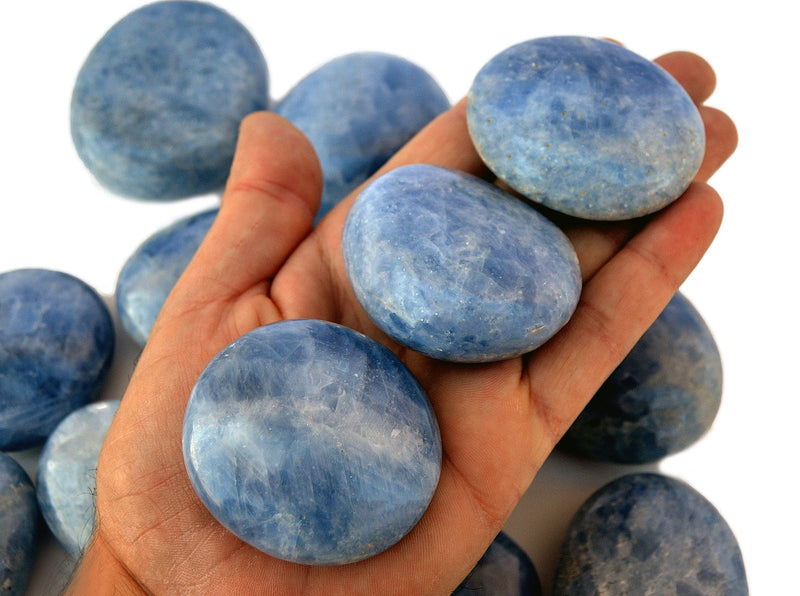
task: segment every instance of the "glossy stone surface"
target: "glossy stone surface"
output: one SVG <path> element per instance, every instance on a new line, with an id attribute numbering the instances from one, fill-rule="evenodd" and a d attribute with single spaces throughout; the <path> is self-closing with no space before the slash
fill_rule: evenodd
<path id="1" fill-rule="evenodd" d="M 709 595 L 746 596 L 748 589 L 742 557 L 735 537 L 717 509 L 703 496 L 682 481 L 657 474 L 641 473 L 621 477 L 598 490 L 580 508 L 571 522 L 559 557 L 553 591 L 554 596 L 585 596 L 601 594 L 617 594 L 705 596 Z"/>
<path id="2" fill-rule="evenodd" d="M 72 413 L 61 422 L 48 439 L 40 456 L 37 469 L 36 498 L 45 521 L 53 534 L 73 558 L 78 560 L 91 538 L 95 525 L 96 470 L 101 447 L 120 402 L 115 400 L 92 403 Z"/>
<path id="3" fill-rule="evenodd" d="M 437 83 L 425 70 L 398 56 L 373 52 L 359 52 L 341 56 L 324 64 L 299 82 L 275 107 L 275 111 L 288 119 L 304 132 L 316 149 L 322 166 L 324 187 L 319 217 L 323 216 L 337 203 L 371 175 L 416 133 L 437 115 L 449 108 L 449 101 Z"/>
<path id="4" fill-rule="evenodd" d="M 38 513 L 33 484 L 23 468 L 10 456 L 0 452 L 0 593 L 4 595 L 18 596 L 23 594 L 28 580 L 35 556 L 37 535 Z"/>
<path id="5" fill-rule="evenodd" d="M 526 553 L 506 534 L 501 532 L 492 543 L 478 563 L 461 585 L 453 592 L 453 596 L 540 596 L 542 592 L 539 578 L 533 563 Z"/>
<path id="6" fill-rule="evenodd" d="M 428 505 L 439 479 L 442 453 L 438 427 L 427 397 L 409 371 L 387 348 L 345 327 L 314 320 L 292 320 L 261 327 L 237 340 L 213 358 L 198 380 L 187 407 L 183 439 L 184 456 L 192 484 L 213 515 L 240 538 L 269 554 L 286 560 L 311 564 L 342 564 L 370 557 L 397 542 L 416 524 Z"/>
<path id="7" fill-rule="evenodd" d="M 194 255 L 216 217 L 218 210 L 214 209 L 184 218 L 152 235 L 128 258 L 121 271 L 116 285 L 116 302 L 121 326 L 138 345 L 144 346 L 154 323 L 168 295 Z"/>
<path id="8" fill-rule="evenodd" d="M 89 402 L 105 380 L 112 361 L 115 337 L 113 323 L 107 307 L 98 294 L 84 282 L 66 273 L 41 269 L 21 269 L 0 274 L 0 449 L 14 451 L 41 444 L 66 415 Z"/>
<path id="9" fill-rule="evenodd" d="M 101 184 L 116 193 L 136 198 L 160 200 L 180 198 L 214 190 L 224 184 L 232 160 L 240 121 L 248 113 L 266 108 L 268 101 L 268 77 L 265 61 L 254 39 L 242 25 L 227 13 L 211 5 L 199 2 L 156 2 L 134 11 L 115 24 L 99 41 L 87 57 L 77 77 L 71 103 L 71 127 L 74 144 L 81 159 Z"/>
<path id="10" fill-rule="evenodd" d="M 622 463 L 644 463 L 653 462 L 684 449 L 697 441 L 711 426 L 719 409 L 722 392 L 722 365 L 717 345 L 702 317 L 682 293 L 677 293 L 620 365 L 610 376 L 567 432 L 560 444 L 565 449 L 593 459 Z"/>
<path id="11" fill-rule="evenodd" d="M 668 73 L 657 65 L 612 42 L 582 37 L 565 36 L 538 38 L 512 46 L 491 59 L 476 75 L 468 95 L 467 117 L 470 133 L 481 157 L 498 177 L 520 193 L 557 211 L 584 218 L 602 220 L 629 219 L 658 210 L 680 196 L 697 172 L 704 154 L 705 136 L 702 120 L 690 97 Z"/>
<path id="12" fill-rule="evenodd" d="M 582 285 L 577 260 L 571 244 L 559 229 L 531 207 L 493 185 L 466 174 L 428 165 L 411 165 L 396 169 L 374 181 L 363 191 L 352 206 L 343 230 L 343 252 L 346 270 L 358 300 L 379 327 L 402 344 L 438 359 L 467 362 L 498 360 L 525 353 L 541 345 L 567 322 L 577 303 Z"/>

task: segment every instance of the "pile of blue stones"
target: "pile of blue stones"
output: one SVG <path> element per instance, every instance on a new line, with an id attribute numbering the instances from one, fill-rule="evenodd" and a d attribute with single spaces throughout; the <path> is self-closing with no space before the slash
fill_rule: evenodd
<path id="1" fill-rule="evenodd" d="M 569 321 L 582 291 L 577 257 L 567 237 L 533 205 L 590 220 L 625 220 L 653 213 L 681 196 L 700 166 L 704 151 L 704 126 L 690 98 L 664 70 L 614 43 L 582 37 L 549 37 L 518 44 L 495 56 L 478 72 L 468 95 L 469 132 L 481 158 L 510 192 L 466 174 L 428 165 L 409 165 L 377 178 L 360 193 L 349 213 L 341 236 L 347 275 L 362 306 L 378 326 L 397 342 L 436 359 L 470 364 L 520 356 L 542 345 Z M 375 555 L 400 540 L 425 512 L 438 483 L 443 453 L 437 421 L 422 387 L 390 350 L 353 330 L 324 321 L 294 320 L 262 327 L 234 341 L 209 363 L 192 391 L 184 422 L 183 445 L 187 472 L 199 496 L 225 527 L 264 552 L 293 562 L 342 565 Z M 373 173 L 422 127 L 450 105 L 431 75 L 400 57 L 362 52 L 336 58 L 306 76 L 280 102 L 270 103 L 266 62 L 249 31 L 223 10 L 201 2 L 157 2 L 135 11 L 114 25 L 91 51 L 77 77 L 71 107 L 72 134 L 78 154 L 99 183 L 115 194 L 155 202 L 212 192 L 223 185 L 231 164 L 239 123 L 250 112 L 270 108 L 294 122 L 311 140 L 323 164 L 324 188 L 319 219 Z M 112 361 L 115 331 L 108 308 L 92 287 L 62 272 L 31 269 L 0 273 L 0 451 L 42 447 L 35 485 L 12 457 L 0 453 L 0 592 L 21 594 L 35 553 L 38 510 L 65 549 L 77 560 L 94 531 L 94 469 L 118 402 L 95 402 Z M 598 490 L 576 514 L 562 549 L 554 589 L 555 594 L 637 593 L 646 585 L 659 593 L 747 594 L 744 568 L 735 538 L 714 506 L 681 481 L 653 473 L 627 475 Z M 689 447 L 708 431 L 720 405 L 722 373 L 719 354 L 708 327 L 686 298 L 679 292 L 575 422 L 558 447 L 589 459 L 618 463 L 650 463 Z M 115 303 L 123 331 L 143 347 L 160 308 L 215 219 L 214 209 L 182 220 L 148 238 L 122 267 Z M 531 559 L 503 532 L 454 594 L 540 594 L 541 584 Z"/>

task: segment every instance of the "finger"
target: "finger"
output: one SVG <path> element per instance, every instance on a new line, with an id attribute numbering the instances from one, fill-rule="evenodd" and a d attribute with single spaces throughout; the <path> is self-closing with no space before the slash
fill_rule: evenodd
<path id="1" fill-rule="evenodd" d="M 705 182 L 726 162 L 734 152 L 738 143 L 738 134 L 734 123 L 725 113 L 717 109 L 701 105 L 700 112 L 705 126 L 706 142 L 706 149 L 703 161 L 695 179 Z"/>
<path id="2" fill-rule="evenodd" d="M 716 76 L 712 68 L 706 60 L 694 53 L 683 51 L 676 51 L 664 55 L 654 60 L 654 62 L 669 72 L 683 87 L 696 104 L 701 104 L 711 96 L 716 86 Z"/>

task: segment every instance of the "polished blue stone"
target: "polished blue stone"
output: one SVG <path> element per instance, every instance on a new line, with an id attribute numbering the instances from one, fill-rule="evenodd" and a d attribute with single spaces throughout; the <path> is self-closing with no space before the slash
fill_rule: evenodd
<path id="1" fill-rule="evenodd" d="M 355 200 L 344 226 L 342 244 L 346 270 L 358 300 L 381 329 L 402 344 L 438 359 L 467 362 L 492 361 L 519 355 L 540 346 L 565 324 L 577 305 L 582 283 L 573 246 L 559 229 L 537 211 L 497 187 L 467 174 L 428 165 L 411 165 L 396 169 L 372 182 Z"/>
<path id="2" fill-rule="evenodd" d="M 654 473 L 640 473 L 623 476 L 599 489 L 580 508 L 571 522 L 559 556 L 553 592 L 554 596 L 594 596 L 598 594 L 639 594 L 695 596 L 711 595 L 747 596 L 748 590 L 743 561 L 735 536 L 716 508 L 702 495 L 682 481 Z"/>
<path id="3" fill-rule="evenodd" d="M 107 375 L 113 356 L 115 334 L 111 316 L 100 296 L 84 282 L 66 273 L 40 269 L 21 269 L 0 274 L 0 450 L 19 450 L 41 444 L 66 415 L 89 402 L 99 389 Z"/>
<path id="4" fill-rule="evenodd" d="M 323 170 L 323 193 L 319 216 L 323 216 L 337 203 L 371 175 L 416 133 L 436 116 L 449 108 L 449 101 L 439 85 L 425 70 L 398 56 L 374 52 L 358 52 L 339 57 L 326 63 L 299 82 L 275 107 L 275 111 L 288 119 L 305 133 L 317 151 Z"/>
<path id="5" fill-rule="evenodd" d="M 215 219 L 218 209 L 184 218 L 150 236 L 127 260 L 119 275 L 116 288 L 116 303 L 121 326 L 138 345 L 144 346 L 154 323 L 168 295 L 194 255 Z"/>
<path id="6" fill-rule="evenodd" d="M 115 400 L 92 403 L 72 413 L 61 422 L 48 439 L 40 455 L 37 468 L 36 497 L 44 519 L 53 534 L 72 557 L 77 560 L 88 545 L 95 527 L 96 470 L 101 447 L 120 402 Z"/>
<path id="7" fill-rule="evenodd" d="M 38 514 L 33 484 L 23 468 L 10 456 L 0 452 L 0 594 L 11 596 L 21 596 L 24 592 L 36 554 Z"/>
<path id="8" fill-rule="evenodd" d="M 453 596 L 542 596 L 541 584 L 535 566 L 526 554 L 507 534 L 500 532 L 469 575 L 453 593 Z"/>
<path id="9" fill-rule="evenodd" d="M 317 320 L 292 320 L 261 327 L 238 339 L 213 358 L 198 380 L 189 401 L 184 424 L 183 449 L 189 476 L 202 501 L 221 523 L 254 547 L 279 558 L 307 564 L 342 564 L 370 557 L 397 542 L 416 524 L 428 505 L 438 482 L 442 455 L 440 436 L 435 416 L 424 392 L 406 367 L 384 346 L 348 328 Z"/>
<path id="10" fill-rule="evenodd" d="M 722 390 L 722 364 L 716 343 L 702 317 L 683 294 L 677 293 L 620 365 L 610 376 L 567 432 L 560 444 L 565 449 L 596 460 L 635 464 L 653 462 L 684 449 L 697 441 L 712 425 L 720 405 Z"/>
<path id="11" fill-rule="evenodd" d="M 227 13 L 211 5 L 199 2 L 156 2 L 135 10 L 114 25 L 99 41 L 87 57 L 77 77 L 71 101 L 71 127 L 74 144 L 81 159 L 100 183 L 115 193 L 142 199 L 167 200 L 204 193 L 220 187 L 226 179 L 232 160 L 240 122 L 248 113 L 266 108 L 268 101 L 268 76 L 265 62 L 257 43 L 243 26 Z"/>
<path id="12" fill-rule="evenodd" d="M 608 220 L 628 219 L 656 211 L 680 196 L 697 172 L 704 154 L 705 134 L 700 114 L 685 90 L 662 68 L 615 43 L 603 40 L 572 36 L 539 38 L 514 45 L 491 59 L 477 74 L 469 91 L 467 114 L 469 130 L 479 154 L 498 177 L 520 193 L 555 210 L 587 219 Z"/>

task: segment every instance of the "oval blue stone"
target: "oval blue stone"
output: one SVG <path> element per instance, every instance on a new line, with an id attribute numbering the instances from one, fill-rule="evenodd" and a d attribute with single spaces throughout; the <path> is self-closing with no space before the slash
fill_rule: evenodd
<path id="1" fill-rule="evenodd" d="M 593 596 L 599 594 L 658 594 L 747 596 L 748 590 L 743 561 L 735 536 L 716 508 L 702 495 L 682 481 L 654 473 L 639 473 L 623 476 L 600 488 L 583 504 L 571 521 L 558 561 L 553 596 Z"/>
<path id="2" fill-rule="evenodd" d="M 396 543 L 415 525 L 427 507 L 439 480 L 442 452 L 439 431 L 430 403 L 412 374 L 387 348 L 353 330 L 323 321 L 292 320 L 261 327 L 241 337 L 215 356 L 200 376 L 190 398 L 184 423 L 183 450 L 189 476 L 200 498 L 219 521 L 246 542 L 271 555 L 294 562 L 312 564 L 344 564 L 369 557 Z"/>
<path id="3" fill-rule="evenodd" d="M 22 467 L 10 456 L 0 451 L 0 593 L 11 596 L 20 596 L 24 594 L 35 556 L 37 540 L 38 511 L 32 482 Z"/>
<path id="4" fill-rule="evenodd" d="M 121 270 L 116 287 L 116 303 L 121 326 L 138 345 L 144 346 L 157 317 L 168 295 L 194 255 L 215 220 L 218 208 L 184 218 L 157 232 L 144 241 L 128 259 Z"/>
<path id="5" fill-rule="evenodd" d="M 99 389 L 107 375 L 113 356 L 115 334 L 111 316 L 100 296 L 84 282 L 66 273 L 40 269 L 22 269 L 0 274 L 0 450 L 18 450 L 41 444 L 66 415 L 89 402 Z"/>
<path id="6" fill-rule="evenodd" d="M 36 498 L 45 521 L 55 537 L 73 558 L 78 560 L 91 539 L 95 526 L 96 473 L 101 447 L 120 402 L 115 400 L 92 403 L 79 409 L 63 419 L 47 440 L 38 460 L 36 488 Z"/>
<path id="7" fill-rule="evenodd" d="M 470 574 L 452 594 L 452 596 L 542 596 L 541 584 L 535 566 L 526 553 L 505 532 L 500 532 Z"/>
<path id="8" fill-rule="evenodd" d="M 602 220 L 628 219 L 656 211 L 679 197 L 694 177 L 702 162 L 705 146 L 704 124 L 695 105 L 681 86 L 664 69 L 617 44 L 603 40 L 572 36 L 539 38 L 514 45 L 491 59 L 477 74 L 468 93 L 467 116 L 470 134 L 481 157 L 497 176 L 518 192 L 552 209 L 582 218 Z"/>
<path id="9" fill-rule="evenodd" d="M 275 112 L 284 116 L 304 132 L 316 149 L 323 171 L 323 194 L 318 217 L 322 217 L 337 203 L 371 175 L 414 135 L 436 116 L 449 109 L 449 101 L 441 88 L 425 70 L 398 56 L 374 52 L 358 52 L 339 57 L 326 63 L 299 82 L 274 108 Z"/>
<path id="10" fill-rule="evenodd" d="M 722 392 L 722 363 L 716 343 L 702 317 L 683 294 L 677 293 L 619 366 L 610 376 L 569 429 L 559 445 L 565 449 L 592 459 L 630 464 L 653 462 L 684 449 L 697 441 L 711 426 L 719 409 Z"/>
<path id="11" fill-rule="evenodd" d="M 134 11 L 115 24 L 99 41 L 87 57 L 77 77 L 71 101 L 71 127 L 74 144 L 81 159 L 101 184 L 116 193 L 136 198 L 162 200 L 180 198 L 212 191 L 224 183 L 231 165 L 240 122 L 249 112 L 266 109 L 268 101 L 268 76 L 265 62 L 257 43 L 243 26 L 226 12 L 204 2 L 155 2 Z"/>
<path id="12" fill-rule="evenodd" d="M 565 324 L 576 307 L 581 289 L 580 271 L 574 249 L 564 234 L 536 210 L 502 190 L 468 174 L 428 165 L 410 165 L 391 171 L 366 187 L 355 201 L 344 226 L 342 243 L 346 270 L 358 300 L 379 327 L 398 342 L 437 359 L 466 362 L 498 360 L 526 353 L 541 345 Z"/>

